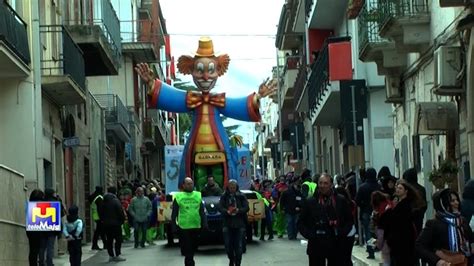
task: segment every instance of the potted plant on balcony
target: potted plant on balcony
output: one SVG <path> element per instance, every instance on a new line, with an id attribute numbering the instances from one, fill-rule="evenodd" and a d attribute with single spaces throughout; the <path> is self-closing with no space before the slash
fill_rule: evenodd
<path id="1" fill-rule="evenodd" d="M 350 19 L 356 19 L 359 14 L 363 6 L 364 6 L 365 0 L 349 0 L 349 3 L 347 11 L 347 18 Z"/>
<path id="2" fill-rule="evenodd" d="M 455 162 L 451 160 L 446 160 L 441 163 L 437 169 L 435 167 L 433 170 L 430 174 L 429 177 L 429 181 L 433 183 L 433 184 L 437 189 L 441 189 L 445 187 L 445 183 L 451 186 L 456 182 L 459 169 Z"/>

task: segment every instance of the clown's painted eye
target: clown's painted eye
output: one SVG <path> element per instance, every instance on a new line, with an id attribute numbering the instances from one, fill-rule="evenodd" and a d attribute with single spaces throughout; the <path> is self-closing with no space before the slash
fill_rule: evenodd
<path id="1" fill-rule="evenodd" d="M 214 74 L 215 68 L 215 64 L 213 63 L 209 63 L 208 70 L 208 72 L 212 74 L 213 72 Z"/>
<path id="2" fill-rule="evenodd" d="M 200 62 L 198 64 L 197 62 L 196 68 L 198 71 L 202 73 L 204 70 L 204 64 Z"/>

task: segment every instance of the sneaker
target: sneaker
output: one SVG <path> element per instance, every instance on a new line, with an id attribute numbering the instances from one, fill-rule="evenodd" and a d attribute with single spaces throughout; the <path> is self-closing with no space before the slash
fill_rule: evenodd
<path id="1" fill-rule="evenodd" d="M 97 251 L 103 250 L 98 246 L 94 246 L 90 249 L 93 250 L 99 250 Z"/>
<path id="2" fill-rule="evenodd" d="M 141 244 L 141 246 L 140 244 L 141 248 L 145 248 L 145 244 Z"/>
<path id="3" fill-rule="evenodd" d="M 116 260 L 115 259 L 114 257 L 109 257 L 109 258 L 108 262 L 112 262 Z"/>
<path id="4" fill-rule="evenodd" d="M 268 240 L 273 240 L 274 239 L 273 235 L 270 235 L 268 238 Z"/>
<path id="5" fill-rule="evenodd" d="M 114 261 L 118 262 L 125 261 L 126 261 L 126 258 L 122 257 L 119 255 L 120 256 L 116 256 L 114 259 Z"/>

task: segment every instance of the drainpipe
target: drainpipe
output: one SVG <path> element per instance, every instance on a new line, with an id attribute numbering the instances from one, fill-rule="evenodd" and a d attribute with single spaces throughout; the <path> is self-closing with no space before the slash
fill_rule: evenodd
<path id="1" fill-rule="evenodd" d="M 32 49 L 31 54 L 32 58 L 33 76 L 34 96 L 33 103 L 34 107 L 33 122 L 34 126 L 35 146 L 36 176 L 37 188 L 44 188 L 44 178 L 43 155 L 42 157 L 43 147 L 42 143 L 43 137 L 43 125 L 42 102 L 41 73 L 41 53 L 40 46 L 39 7 L 38 1 L 31 1 L 31 21 L 30 28 Z"/>

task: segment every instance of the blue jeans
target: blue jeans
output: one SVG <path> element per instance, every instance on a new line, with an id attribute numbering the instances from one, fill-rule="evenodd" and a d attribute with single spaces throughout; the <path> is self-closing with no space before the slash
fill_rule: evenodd
<path id="1" fill-rule="evenodd" d="M 286 213 L 285 216 L 286 216 L 287 226 L 288 239 L 290 240 L 294 240 L 296 239 L 298 230 L 297 229 L 297 224 L 298 214 L 292 214 Z"/>
<path id="2" fill-rule="evenodd" d="M 53 266 L 54 246 L 56 238 L 56 234 L 50 234 L 48 231 L 47 236 L 46 236 L 41 239 L 41 243 L 39 257 L 40 265 Z M 45 259 L 45 252 L 46 254 L 46 262 Z"/>
<path id="3" fill-rule="evenodd" d="M 236 266 L 240 266 L 242 258 L 242 246 L 243 238 L 245 234 L 245 228 L 233 228 L 223 227 L 223 233 L 226 252 L 231 263 Z"/>
<path id="4" fill-rule="evenodd" d="M 139 222 L 135 221 L 134 226 L 134 240 L 135 246 L 138 246 L 139 244 L 142 246 L 146 245 L 145 244 L 147 227 L 148 222 Z"/>
<path id="5" fill-rule="evenodd" d="M 369 254 L 369 256 L 372 256 L 374 252 L 374 250 L 372 246 L 367 245 L 367 242 L 372 236 L 370 229 L 371 213 L 366 212 L 362 212 L 360 217 L 361 221 L 361 223 L 364 235 L 364 243 L 366 243 L 366 250 Z"/>

